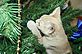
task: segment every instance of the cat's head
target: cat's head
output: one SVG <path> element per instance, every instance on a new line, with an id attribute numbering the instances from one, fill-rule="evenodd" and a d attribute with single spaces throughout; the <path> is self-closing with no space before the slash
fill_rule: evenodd
<path id="1" fill-rule="evenodd" d="M 42 32 L 43 33 L 46 35 L 49 35 L 55 32 L 57 32 L 61 30 L 62 27 L 63 29 L 61 20 L 60 15 L 60 7 L 58 7 L 49 15 L 44 15 L 39 18 L 41 19 L 37 19 L 36 22 L 37 26 Z"/>

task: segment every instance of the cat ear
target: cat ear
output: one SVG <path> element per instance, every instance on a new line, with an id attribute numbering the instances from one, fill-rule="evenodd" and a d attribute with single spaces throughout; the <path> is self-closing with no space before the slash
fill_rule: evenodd
<path id="1" fill-rule="evenodd" d="M 50 15 L 56 18 L 60 18 L 60 7 L 57 7 Z"/>

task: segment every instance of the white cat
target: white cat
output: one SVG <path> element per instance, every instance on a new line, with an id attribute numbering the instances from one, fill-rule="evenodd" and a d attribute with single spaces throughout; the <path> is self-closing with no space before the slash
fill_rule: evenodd
<path id="1" fill-rule="evenodd" d="M 41 16 L 41 18 L 36 20 L 36 23 L 33 21 L 32 20 L 28 21 L 27 26 L 32 32 L 33 34 L 37 36 L 40 43 L 43 44 L 46 49 L 47 54 L 72 54 L 71 48 L 67 39 L 67 37 L 64 31 L 61 20 L 60 13 L 60 7 L 58 7 L 49 15 L 45 15 Z M 43 37 L 40 32 L 40 30 L 44 35 Z"/>

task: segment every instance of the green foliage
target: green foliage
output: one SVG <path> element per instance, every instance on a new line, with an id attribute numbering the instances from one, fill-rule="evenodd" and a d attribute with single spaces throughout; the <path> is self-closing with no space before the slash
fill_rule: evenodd
<path id="1" fill-rule="evenodd" d="M 17 38 L 20 33 L 21 33 L 20 28 L 21 30 L 20 26 L 20 22 L 21 22 L 20 18 L 16 16 L 18 12 L 18 7 L 16 3 L 6 3 L 0 6 L 0 54 L 16 54 L 16 50 L 17 46 L 16 43 L 17 45 L 16 41 L 17 43 Z"/>
<path id="2" fill-rule="evenodd" d="M 14 3 L 14 5 L 10 4 L 6 4 L 8 3 L 4 4 L 4 5 L 0 7 L 0 21 L 1 19 L 0 24 L 0 32 L 1 36 L 5 36 L 5 37 L 10 39 L 10 42 L 11 40 L 13 44 L 14 42 L 14 38 L 15 40 L 20 33 L 21 33 L 20 28 L 21 30 L 19 23 L 20 23 L 20 19 L 17 17 L 15 17 L 17 16 L 13 14 L 19 12 L 17 10 L 19 9 L 15 8 L 12 7 L 16 7 Z M 13 6 L 8 6 L 11 5 Z"/>
<path id="3" fill-rule="evenodd" d="M 16 54 L 17 45 L 15 44 L 16 45 L 10 44 L 0 43 L 0 54 Z M 5 40 L 4 42 L 6 42 Z"/>
<path id="4" fill-rule="evenodd" d="M 0 5 L 1 5 L 8 2 L 9 1 L 11 0 L 0 0 Z"/>
<path id="5" fill-rule="evenodd" d="M 54 0 L 56 1 L 52 0 L 43 0 L 45 1 L 39 0 L 35 0 L 37 1 L 33 1 L 30 3 L 30 7 L 27 8 L 26 6 L 23 10 L 23 15 L 24 13 L 23 18 L 27 17 L 25 18 L 28 20 L 29 19 L 36 20 L 37 18 L 41 18 L 39 17 L 44 14 L 48 14 L 52 12 L 56 7 L 64 5 L 65 0 Z"/>
<path id="6" fill-rule="evenodd" d="M 71 44 L 74 46 L 72 46 L 73 54 L 82 54 L 82 42 L 78 42 L 80 43 L 75 43 Z"/>
<path id="7" fill-rule="evenodd" d="M 82 41 L 82 37 L 80 38 L 79 38 L 73 42 L 77 42 L 77 43 Z"/>
<path id="8" fill-rule="evenodd" d="M 5 3 L 11 0 L 0 0 L 4 3 Z"/>
<path id="9" fill-rule="evenodd" d="M 22 42 L 21 53 L 24 54 L 30 54 L 34 53 L 39 54 L 46 54 L 45 48 L 40 44 L 39 45 L 37 38 L 33 35 L 31 33 L 29 37 L 24 39 Z"/>

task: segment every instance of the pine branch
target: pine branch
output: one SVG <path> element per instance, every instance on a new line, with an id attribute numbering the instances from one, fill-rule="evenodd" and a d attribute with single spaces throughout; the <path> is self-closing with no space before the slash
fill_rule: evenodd
<path id="1" fill-rule="evenodd" d="M 5 4 L 4 5 L 0 7 L 0 21 L 1 19 L 0 24 L 0 34 L 5 37 L 9 39 L 12 43 L 15 43 L 15 40 L 17 39 L 18 33 L 19 35 L 21 33 L 20 28 L 20 24 L 19 26 L 20 21 L 19 17 L 16 17 L 16 14 L 13 13 L 19 12 L 17 10 L 17 8 L 12 8 L 16 6 L 13 6 L 15 5 L 9 6 L 10 4 L 7 3 Z M 14 11 L 16 12 L 11 12 Z"/>

